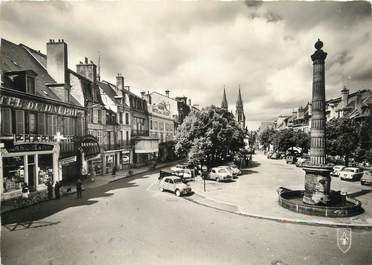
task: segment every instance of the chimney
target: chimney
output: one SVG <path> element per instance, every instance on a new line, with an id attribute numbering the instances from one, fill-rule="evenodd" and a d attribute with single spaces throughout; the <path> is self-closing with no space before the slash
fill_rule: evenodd
<path id="1" fill-rule="evenodd" d="M 118 91 L 122 91 L 123 90 L 125 86 L 124 85 L 124 78 L 119 72 L 116 77 L 116 84 Z"/>
<path id="2" fill-rule="evenodd" d="M 342 107 L 345 108 L 347 107 L 348 103 L 349 91 L 346 87 L 345 85 L 341 91 L 342 99 Z"/>
<path id="3" fill-rule="evenodd" d="M 48 43 L 46 44 L 47 48 L 47 70 L 50 76 L 58 83 L 63 84 L 68 83 L 67 75 L 68 59 L 68 55 L 67 44 L 62 40 L 57 41 L 50 39 Z"/>
<path id="4" fill-rule="evenodd" d="M 84 62 L 77 65 L 76 64 L 76 69 L 77 73 L 83 76 L 91 81 L 91 82 L 96 83 L 97 79 L 97 67 L 92 61 L 88 62 L 88 58 L 86 57 L 85 56 Z"/>
<path id="5" fill-rule="evenodd" d="M 91 90 L 93 102 L 94 100 L 95 102 L 96 94 L 97 74 L 97 67 L 91 60 L 89 64 L 88 62 L 88 58 L 86 56 L 84 59 L 84 63 L 79 63 L 81 64 L 76 65 L 76 72 L 81 75 L 83 76 L 92 82 L 92 88 L 91 86 L 92 92 Z"/>
<path id="6" fill-rule="evenodd" d="M 188 100 L 190 107 L 192 104 L 191 99 Z"/>
<path id="7" fill-rule="evenodd" d="M 170 91 L 169 90 L 165 90 L 166 95 L 169 99 L 169 95 Z"/>

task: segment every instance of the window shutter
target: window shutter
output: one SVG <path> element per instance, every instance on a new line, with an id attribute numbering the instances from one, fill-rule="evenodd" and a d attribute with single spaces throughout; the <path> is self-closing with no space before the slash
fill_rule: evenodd
<path id="1" fill-rule="evenodd" d="M 24 134 L 25 132 L 25 115 L 23 110 L 17 110 L 15 111 L 16 119 L 16 134 Z"/>
<path id="2" fill-rule="evenodd" d="M 46 133 L 46 128 L 45 113 L 38 113 L 38 119 L 37 124 L 38 134 L 45 135 Z"/>
<path id="3" fill-rule="evenodd" d="M 61 134 L 65 136 L 68 135 L 69 135 L 69 118 L 67 117 L 63 117 L 63 125 L 64 123 L 63 129 L 63 133 L 61 130 Z"/>
<path id="4" fill-rule="evenodd" d="M 57 115 L 52 115 L 52 119 L 53 123 L 52 121 L 53 126 L 52 135 L 56 135 L 58 126 Z"/>
<path id="5" fill-rule="evenodd" d="M 53 135 L 53 122 L 52 115 L 47 115 L 47 130 L 46 134 L 49 135 Z"/>
<path id="6" fill-rule="evenodd" d="M 1 135 L 11 135 L 12 133 L 12 116 L 11 109 L 9 108 L 1 108 L 1 120 L 0 118 L 1 124 Z"/>
<path id="7" fill-rule="evenodd" d="M 98 110 L 97 109 L 93 109 L 93 123 L 98 123 Z"/>

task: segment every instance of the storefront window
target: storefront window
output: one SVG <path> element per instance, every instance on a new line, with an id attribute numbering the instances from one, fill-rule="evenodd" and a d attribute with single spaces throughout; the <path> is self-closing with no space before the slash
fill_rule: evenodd
<path id="1" fill-rule="evenodd" d="M 3 158 L 3 174 L 4 180 L 3 184 L 4 192 L 8 192 L 21 189 L 24 181 L 24 157 L 22 156 L 19 156 L 15 157 L 7 157 Z"/>
<path id="2" fill-rule="evenodd" d="M 43 154 L 38 156 L 38 165 L 39 169 L 38 178 L 38 185 L 45 184 L 50 180 L 53 182 L 53 155 L 51 154 Z"/>

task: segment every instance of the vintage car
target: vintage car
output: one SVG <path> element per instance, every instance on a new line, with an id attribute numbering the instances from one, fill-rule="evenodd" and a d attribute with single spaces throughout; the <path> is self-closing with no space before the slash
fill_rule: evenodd
<path id="1" fill-rule="evenodd" d="M 354 167 L 347 167 L 345 168 L 339 172 L 339 175 L 342 180 L 360 180 L 363 174 L 363 172 L 361 169 Z"/>
<path id="2" fill-rule="evenodd" d="M 177 164 L 176 166 L 169 168 L 173 171 L 177 171 L 182 170 L 188 168 L 188 165 L 185 163 L 181 164 Z"/>
<path id="3" fill-rule="evenodd" d="M 333 171 L 329 174 L 333 177 L 339 177 L 339 175 L 340 171 L 341 171 L 346 168 L 345 166 L 341 165 L 337 165 L 333 167 Z"/>
<path id="4" fill-rule="evenodd" d="M 229 171 L 233 178 L 237 178 L 237 174 L 238 175 L 236 171 L 230 166 L 220 166 L 217 168 L 223 168 Z"/>
<path id="5" fill-rule="evenodd" d="M 361 184 L 364 185 L 372 185 L 372 169 L 368 169 L 363 172 L 363 175 L 361 179 Z"/>
<path id="6" fill-rule="evenodd" d="M 233 176 L 231 171 L 225 168 L 219 167 L 213 167 L 208 175 L 208 179 L 216 180 L 217 182 L 229 180 L 232 180 Z"/>
<path id="7" fill-rule="evenodd" d="M 230 169 L 238 176 L 242 174 L 241 170 L 236 166 L 238 165 L 232 164 L 228 166 L 231 168 Z"/>
<path id="8" fill-rule="evenodd" d="M 306 154 L 302 155 L 304 156 L 298 158 L 296 162 L 296 166 L 299 167 L 301 167 L 306 163 L 310 162 L 310 156 Z"/>
<path id="9" fill-rule="evenodd" d="M 287 155 L 286 158 L 286 163 L 289 164 L 295 164 L 297 161 L 297 156 L 293 155 Z"/>
<path id="10" fill-rule="evenodd" d="M 182 181 L 182 179 L 176 176 L 167 176 L 161 179 L 159 185 L 160 191 L 169 191 L 174 192 L 176 196 L 186 195 L 192 192 L 191 187 L 190 187 Z"/>

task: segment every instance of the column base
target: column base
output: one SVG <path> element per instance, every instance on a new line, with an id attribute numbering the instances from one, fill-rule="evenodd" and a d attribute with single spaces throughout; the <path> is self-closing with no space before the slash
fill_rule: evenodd
<path id="1" fill-rule="evenodd" d="M 330 172 L 332 171 L 332 167 L 327 166 L 323 165 L 307 165 L 302 168 L 305 170 L 305 188 L 303 200 L 304 203 L 312 205 L 328 205 L 331 201 L 331 191 L 330 187 L 331 181 Z"/>

